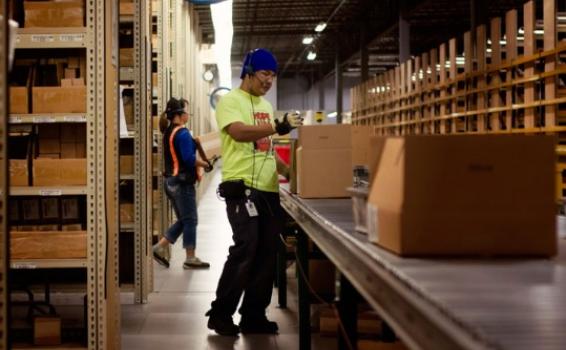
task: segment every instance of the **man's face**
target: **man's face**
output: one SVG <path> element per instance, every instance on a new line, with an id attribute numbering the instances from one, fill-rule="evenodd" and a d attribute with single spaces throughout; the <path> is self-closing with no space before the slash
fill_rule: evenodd
<path id="1" fill-rule="evenodd" d="M 258 96 L 263 96 L 268 92 L 271 87 L 273 82 L 277 75 L 272 71 L 264 70 L 260 70 L 255 72 L 251 78 L 251 91 L 253 95 Z"/>

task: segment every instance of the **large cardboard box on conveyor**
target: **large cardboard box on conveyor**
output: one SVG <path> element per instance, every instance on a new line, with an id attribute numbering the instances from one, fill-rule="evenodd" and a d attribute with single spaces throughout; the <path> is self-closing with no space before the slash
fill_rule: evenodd
<path id="1" fill-rule="evenodd" d="M 351 126 L 346 124 L 337 125 L 312 125 L 299 127 L 299 146 L 296 152 L 297 164 L 297 194 L 303 198 L 330 198 L 349 197 L 346 188 L 352 185 L 352 155 Z"/>
<path id="2" fill-rule="evenodd" d="M 556 254 L 557 244 L 554 197 L 555 139 L 550 136 L 518 136 L 487 135 L 483 136 L 415 136 L 386 138 L 380 161 L 368 200 L 368 238 L 386 249 L 405 256 L 551 256 Z"/>
<path id="3" fill-rule="evenodd" d="M 25 23 L 25 28 L 30 28 L 69 27 L 85 27 L 84 21 L 85 13 L 83 0 L 66 0 L 64 1 L 24 1 Z"/>

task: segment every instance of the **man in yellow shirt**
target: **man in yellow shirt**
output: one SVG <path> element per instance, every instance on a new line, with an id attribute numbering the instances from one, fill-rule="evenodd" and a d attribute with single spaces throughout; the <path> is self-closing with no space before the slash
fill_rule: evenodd
<path id="1" fill-rule="evenodd" d="M 281 231 L 282 208 L 279 201 L 277 167 L 270 136 L 277 133 L 283 136 L 303 122 L 298 114 L 286 114 L 281 122 L 273 119 L 273 109 L 270 103 L 262 97 L 269 91 L 277 72 L 277 60 L 267 49 L 256 49 L 249 52 L 244 59 L 240 87 L 232 90 L 220 100 L 216 110 L 216 117 L 221 134 L 222 154 L 222 182 L 219 187 L 219 193 L 226 201 L 228 218 L 232 227 L 234 244 L 229 249 L 229 254 L 217 287 L 216 297 L 206 315 L 209 316 L 208 327 L 219 334 L 235 336 L 239 333 L 278 333 L 278 324 L 267 319 L 266 310 L 271 300 L 276 258 L 276 241 Z M 243 299 L 239 312 L 242 316 L 239 327 L 234 324 L 232 318 L 243 294 Z"/>

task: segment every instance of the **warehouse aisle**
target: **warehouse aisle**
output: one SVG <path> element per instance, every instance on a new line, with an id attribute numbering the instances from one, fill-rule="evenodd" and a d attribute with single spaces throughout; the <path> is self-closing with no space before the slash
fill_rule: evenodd
<path id="1" fill-rule="evenodd" d="M 296 296 L 296 284 L 293 271 L 288 271 L 289 290 L 288 301 L 288 309 L 284 310 L 276 308 L 277 297 L 275 289 L 268 316 L 279 323 L 280 335 L 248 335 L 237 337 L 221 337 L 206 328 L 207 319 L 204 315 L 214 297 L 215 288 L 224 263 L 231 240 L 231 231 L 225 213 L 224 203 L 216 197 L 215 189 L 220 181 L 220 172 L 217 170 L 212 184 L 199 203 L 199 221 L 197 241 L 198 256 L 212 264 L 210 270 L 182 270 L 184 255 L 180 241 L 175 245 L 170 269 L 166 269 L 154 263 L 155 281 L 155 292 L 150 295 L 148 305 L 122 305 L 122 349 L 129 350 L 162 349 L 189 350 L 256 350 L 279 349 L 291 350 L 298 349 L 298 324 Z M 320 337 L 313 333 L 313 350 L 319 349 L 330 350 L 336 349 L 336 339 Z M 239 323 L 239 314 L 235 318 L 235 323 Z"/>

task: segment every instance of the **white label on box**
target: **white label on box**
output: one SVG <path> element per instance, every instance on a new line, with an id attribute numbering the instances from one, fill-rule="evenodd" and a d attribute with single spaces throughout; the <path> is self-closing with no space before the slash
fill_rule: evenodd
<path id="1" fill-rule="evenodd" d="M 36 116 L 38 117 L 34 117 L 33 120 L 34 123 L 55 123 L 56 121 L 56 119 L 52 117 L 42 116 Z"/>
<path id="2" fill-rule="evenodd" d="M 31 37 L 31 41 L 35 43 L 41 43 L 54 42 L 55 40 L 53 35 L 32 35 Z"/>
<path id="3" fill-rule="evenodd" d="M 39 193 L 40 196 L 61 196 L 62 194 L 62 190 L 40 190 Z"/>
<path id="4" fill-rule="evenodd" d="M 63 42 L 80 42 L 84 40 L 84 35 L 82 34 L 63 34 L 65 35 L 60 35 L 59 39 Z"/>
<path id="5" fill-rule="evenodd" d="M 367 203 L 367 226 L 368 240 L 372 242 L 378 242 L 378 208 L 371 203 Z"/>
<path id="6" fill-rule="evenodd" d="M 12 263 L 11 265 L 12 269 L 35 269 L 38 267 L 34 264 L 32 263 Z"/>

